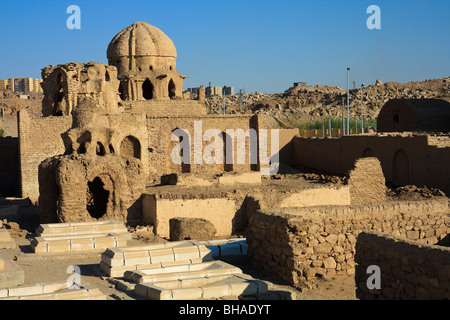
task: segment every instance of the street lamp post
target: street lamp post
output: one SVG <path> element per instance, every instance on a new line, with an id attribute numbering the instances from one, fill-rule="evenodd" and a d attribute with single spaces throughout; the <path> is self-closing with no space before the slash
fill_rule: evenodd
<path id="1" fill-rule="evenodd" d="M 342 97 L 342 135 L 345 135 L 345 110 L 344 97 Z"/>
<path id="2" fill-rule="evenodd" d="M 4 91 L 2 91 L 2 118 L 3 122 L 5 120 L 5 116 L 4 103 Z"/>
<path id="3" fill-rule="evenodd" d="M 347 71 L 347 135 L 351 134 L 350 133 L 349 124 L 349 75 L 350 69 L 348 66 Z"/>
<path id="4" fill-rule="evenodd" d="M 241 114 L 243 110 L 242 109 L 242 89 L 240 89 L 239 92 L 239 98 L 240 110 Z"/>
<path id="5" fill-rule="evenodd" d="M 223 112 L 225 116 L 226 113 L 225 99 L 226 91 L 226 86 L 224 86 L 223 89 Z"/>
<path id="6" fill-rule="evenodd" d="M 363 118 L 364 120 L 363 107 L 363 92 L 364 84 L 361 84 L 361 124 L 362 134 L 364 134 L 364 122 Z"/>

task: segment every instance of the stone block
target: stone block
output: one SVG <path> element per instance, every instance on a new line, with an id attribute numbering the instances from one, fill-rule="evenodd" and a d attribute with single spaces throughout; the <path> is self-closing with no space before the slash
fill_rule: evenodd
<path id="1" fill-rule="evenodd" d="M 194 247 L 193 246 L 189 247 L 178 247 L 173 248 L 173 252 L 175 257 L 175 260 L 186 260 L 191 259 L 200 258 L 200 255 L 198 247 Z"/>
<path id="2" fill-rule="evenodd" d="M 177 217 L 169 220 L 170 236 L 171 241 L 177 241 L 189 239 L 195 239 L 200 241 L 213 239 L 215 236 L 217 231 L 213 224 L 208 220 L 201 218 L 197 218 Z"/>
<path id="3" fill-rule="evenodd" d="M 195 288 L 187 288 L 173 289 L 172 292 L 172 299 L 175 300 L 193 300 L 200 299 L 202 296 L 202 292 L 203 292 L 201 288 L 197 288 L 193 287 Z"/>
<path id="4" fill-rule="evenodd" d="M 151 263 L 164 262 L 175 261 L 175 258 L 172 249 L 161 249 L 159 250 L 154 250 L 150 252 L 150 255 Z"/>
<path id="5" fill-rule="evenodd" d="M 8 296 L 11 297 L 16 297 L 34 295 L 42 294 L 43 292 L 43 285 L 37 285 L 33 286 L 28 286 L 8 288 Z"/>
<path id="6" fill-rule="evenodd" d="M 232 295 L 230 286 L 226 284 L 221 284 L 223 285 L 217 285 L 207 286 L 201 287 L 202 291 L 203 291 L 202 296 L 205 299 L 210 299 L 219 298 Z"/>

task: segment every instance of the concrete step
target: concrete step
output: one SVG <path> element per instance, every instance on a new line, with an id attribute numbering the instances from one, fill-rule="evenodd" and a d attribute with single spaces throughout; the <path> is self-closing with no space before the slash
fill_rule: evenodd
<path id="1" fill-rule="evenodd" d="M 34 253 L 39 254 L 56 253 L 79 252 L 85 252 L 102 251 L 108 248 L 114 247 L 125 246 L 127 245 L 127 239 L 124 239 L 121 235 L 111 234 L 82 234 L 78 235 L 41 237 L 36 237 L 31 240 L 30 245 Z"/>
<path id="2" fill-rule="evenodd" d="M 142 269 L 135 271 L 127 271 L 124 275 L 125 280 L 136 283 L 152 283 L 173 280 L 179 280 L 192 278 L 207 277 L 219 275 L 239 274 L 243 271 L 239 268 L 221 261 L 210 261 L 208 262 L 204 262 L 193 264 L 185 264 L 158 268 Z"/>
<path id="3" fill-rule="evenodd" d="M 134 292 L 138 296 L 153 300 L 185 300 L 208 299 L 215 299 L 227 296 L 235 296 L 239 297 L 246 296 L 257 296 L 261 294 L 267 294 L 270 284 L 263 281 L 254 279 L 248 275 L 242 274 L 230 274 L 228 275 L 219 275 L 207 277 L 190 278 L 179 280 L 164 281 L 153 283 L 142 283 L 135 286 Z"/>
<path id="4" fill-rule="evenodd" d="M 132 234 L 128 232 L 124 224 L 120 222 L 114 221 L 96 221 L 94 222 L 66 223 L 41 224 L 40 226 L 36 228 L 36 235 L 44 237 L 63 235 L 68 236 L 76 235 L 93 234 L 103 234 L 107 233 L 120 235 L 128 240 L 132 238 Z"/>
<path id="5" fill-rule="evenodd" d="M 62 283 L 52 283 L 31 285 L 5 288 L 0 290 L 0 300 L 106 300 L 106 295 L 101 292 L 98 288 L 89 288 L 69 289 L 66 282 Z"/>
<path id="6" fill-rule="evenodd" d="M 134 271 L 144 269 L 168 267 L 187 263 L 189 264 L 212 260 L 211 251 L 196 241 L 179 241 L 140 246 L 113 248 L 109 248 L 102 254 L 101 258 L 100 269 L 110 277 L 123 277 L 126 271 Z"/>

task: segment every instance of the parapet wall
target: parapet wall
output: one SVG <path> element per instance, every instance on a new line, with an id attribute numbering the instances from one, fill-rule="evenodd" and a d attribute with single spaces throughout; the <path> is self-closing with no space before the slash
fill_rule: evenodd
<path id="1" fill-rule="evenodd" d="M 356 294 L 359 299 L 405 299 L 409 300 L 440 299 L 450 300 L 450 248 L 436 245 L 425 245 L 416 241 L 412 241 L 402 237 L 398 237 L 379 232 L 361 232 L 357 238 L 355 260 L 357 264 L 355 278 Z M 370 278 L 373 272 L 366 273 L 370 265 L 379 266 L 380 284 L 379 289 L 375 288 L 368 289 L 367 282 L 373 284 Z"/>
<path id="2" fill-rule="evenodd" d="M 248 253 L 251 259 L 267 271 L 276 275 L 293 284 L 313 277 L 317 274 L 321 274 L 331 276 L 337 273 L 351 275 L 355 272 L 355 263 L 354 258 L 356 239 L 361 232 L 373 230 L 385 232 L 400 236 L 423 243 L 434 244 L 443 239 L 450 231 L 450 214 L 448 208 L 448 199 L 439 200 L 388 202 L 380 204 L 372 204 L 341 206 L 327 206 L 304 208 L 293 208 L 258 210 L 250 213 L 247 240 L 249 246 Z"/>

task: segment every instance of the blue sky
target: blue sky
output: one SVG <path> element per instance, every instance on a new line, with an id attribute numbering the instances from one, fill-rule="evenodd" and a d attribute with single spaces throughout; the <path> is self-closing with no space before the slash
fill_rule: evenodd
<path id="1" fill-rule="evenodd" d="M 122 29 L 137 21 L 145 21 L 161 29 L 173 40 L 178 52 L 177 70 L 188 77 L 183 88 L 209 84 L 234 86 L 236 91 L 245 88 L 247 92 L 283 92 L 295 82 L 306 81 L 308 85 L 322 84 L 347 88 L 347 67 L 351 67 L 350 78 L 351 85 L 374 84 L 376 80 L 407 82 L 450 76 L 450 0 L 370 0 L 278 0 L 230 0 L 224 1 L 208 0 L 131 0 L 127 1 L 105 0 L 42 0 L 36 1 L 0 0 L 0 79 L 15 77 L 40 77 L 41 68 L 51 64 L 94 61 L 107 63 L 106 48 L 112 38 Z M 66 13 L 67 7 L 73 4 L 81 8 L 81 30 L 70 30 L 65 26 L 70 14 Z M 365 10 L 373 4 L 381 8 L 381 30 L 369 30 L 366 25 L 369 15 Z"/>

